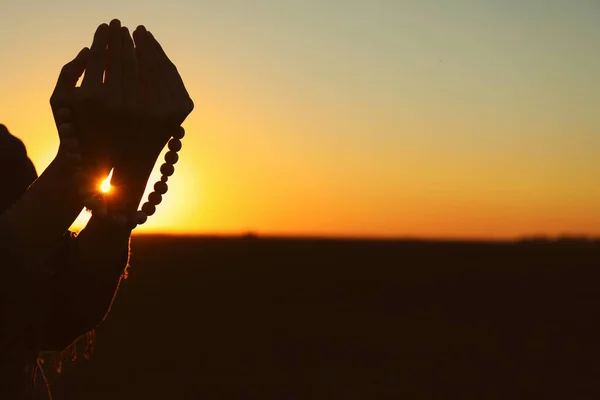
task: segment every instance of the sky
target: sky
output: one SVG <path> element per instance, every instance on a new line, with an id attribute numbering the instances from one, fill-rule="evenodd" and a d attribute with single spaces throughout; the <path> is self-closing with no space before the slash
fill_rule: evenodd
<path id="1" fill-rule="evenodd" d="M 273 0 L 105 1 L 97 2 L 0 0 L 3 7 L 0 43 L 4 56 L 0 68 L 0 121 L 24 141 L 40 173 L 57 153 L 58 141 L 48 101 L 61 67 L 90 42 L 96 26 L 117 17 L 132 30 L 143 23 L 158 39 L 179 70 L 197 107 L 184 123 L 187 133 L 168 195 L 140 232 L 234 234 L 251 231 L 260 234 L 443 238 L 510 238 L 532 235 L 600 235 L 600 0 Z M 80 229 L 87 217 L 82 214 L 73 228 Z M 155 170 L 151 183 L 160 177 Z"/>

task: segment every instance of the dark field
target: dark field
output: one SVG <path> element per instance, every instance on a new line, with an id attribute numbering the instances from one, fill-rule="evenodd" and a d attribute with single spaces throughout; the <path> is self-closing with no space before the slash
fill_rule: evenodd
<path id="1" fill-rule="evenodd" d="M 63 373 L 53 384 L 54 394 L 65 399 L 408 399 L 548 399 L 600 399 L 600 244 L 591 242 L 522 243 L 511 244 L 306 240 L 178 238 L 137 236 L 133 239 L 131 276 L 122 285 L 110 315 L 97 332 L 97 344 L 91 359 L 65 365 Z"/>

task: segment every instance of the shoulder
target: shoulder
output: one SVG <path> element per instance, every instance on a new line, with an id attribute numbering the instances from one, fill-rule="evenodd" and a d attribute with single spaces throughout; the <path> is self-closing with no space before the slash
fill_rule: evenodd
<path id="1" fill-rule="evenodd" d="M 12 205 L 38 177 L 37 172 L 33 163 L 28 157 L 25 145 L 21 140 L 11 134 L 5 126 L 0 123 L 0 171 L 3 175 L 3 189 L 0 193 L 0 213 Z"/>
<path id="2" fill-rule="evenodd" d="M 26 147 L 22 140 L 11 134 L 5 125 L 0 124 L 0 169 L 5 170 L 12 169 L 13 171 L 18 169 L 23 175 L 27 175 L 21 178 L 28 181 L 30 183 L 37 178 L 37 172 L 32 162 L 28 157 Z"/>
<path id="3" fill-rule="evenodd" d="M 27 157 L 26 149 L 24 143 L 18 138 L 12 135 L 4 124 L 0 124 L 0 155 L 5 156 L 11 155 L 16 156 Z"/>
<path id="4" fill-rule="evenodd" d="M 37 173 L 33 164 L 28 157 L 26 147 L 22 140 L 11 134 L 4 124 L 0 124 L 0 167 L 5 168 L 8 162 L 22 169 L 25 168 L 31 173 L 31 168 L 37 177 Z"/>

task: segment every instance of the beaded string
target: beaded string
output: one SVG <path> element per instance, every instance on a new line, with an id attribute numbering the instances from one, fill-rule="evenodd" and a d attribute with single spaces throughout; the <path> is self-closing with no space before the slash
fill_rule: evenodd
<path id="1" fill-rule="evenodd" d="M 120 226 L 130 226 L 134 228 L 138 225 L 144 224 L 156 211 L 156 206 L 162 202 L 162 196 L 168 192 L 167 178 L 173 175 L 175 170 L 174 166 L 179 160 L 178 152 L 183 148 L 181 140 L 185 135 L 185 129 L 179 126 L 168 143 L 168 151 L 164 157 L 164 163 L 160 166 L 161 178 L 154 185 L 154 191 L 148 195 L 148 201 L 143 204 L 140 210 L 135 212 L 131 221 L 123 214 L 108 215 L 106 200 L 103 194 L 98 193 L 97 188 L 91 189 L 85 186 L 85 181 L 81 183 L 79 191 L 87 196 L 82 204 L 95 215 L 106 218 Z M 60 120 L 67 121 L 58 126 L 59 136 L 64 147 L 64 160 L 70 166 L 75 168 L 77 176 L 81 179 L 86 176 L 81 167 L 83 159 L 79 151 L 79 144 L 73 124 L 69 121 L 71 114 L 71 110 L 67 108 L 57 110 L 56 115 Z"/>

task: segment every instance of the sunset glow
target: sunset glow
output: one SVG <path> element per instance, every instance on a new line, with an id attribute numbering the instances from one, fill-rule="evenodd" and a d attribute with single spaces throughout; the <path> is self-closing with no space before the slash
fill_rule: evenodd
<path id="1" fill-rule="evenodd" d="M 174 175 L 168 179 L 169 190 L 155 213 L 137 232 L 238 234 L 250 231 L 260 234 L 311 235 L 510 238 L 523 235 L 600 234 L 600 163 L 597 156 L 600 145 L 600 78 L 599 28 L 600 6 L 597 2 L 533 1 L 522 2 L 434 1 L 291 1 L 262 0 L 250 3 L 241 0 L 153 3 L 131 0 L 126 8 L 114 3 L 84 3 L 72 0 L 37 3 L 35 17 L 24 3 L 8 0 L 0 45 L 12 52 L 0 66 L 0 120 L 27 145 L 30 156 L 41 173 L 54 156 L 59 142 L 47 101 L 61 67 L 83 47 L 90 45 L 95 26 L 116 17 L 132 29 L 142 23 L 152 31 L 179 69 L 197 108 L 184 123 L 186 134 Z M 160 156 L 144 197 L 159 177 Z M 82 214 L 73 228 L 80 230 L 89 216 Z"/>
<path id="2" fill-rule="evenodd" d="M 109 193 L 111 189 L 111 183 L 112 173 L 112 169 L 108 177 L 104 180 L 102 182 L 100 185 L 100 190 L 104 193 Z"/>

